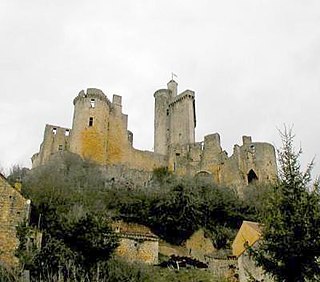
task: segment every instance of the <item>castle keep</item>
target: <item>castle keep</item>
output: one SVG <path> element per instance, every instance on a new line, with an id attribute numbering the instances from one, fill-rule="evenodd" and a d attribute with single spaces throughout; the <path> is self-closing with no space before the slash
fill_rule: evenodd
<path id="1" fill-rule="evenodd" d="M 215 133 L 205 136 L 203 142 L 195 142 L 196 113 L 195 108 L 195 93 L 190 89 L 178 94 L 177 82 L 172 80 L 167 84 L 167 88 L 158 90 L 154 93 L 155 103 L 154 134 L 154 152 L 137 150 L 133 146 L 133 134 L 127 128 L 128 116 L 122 113 L 122 97 L 114 94 L 111 102 L 101 90 L 92 88 L 80 92 L 73 101 L 74 109 L 72 128 L 64 128 L 53 125 L 46 125 L 43 140 L 39 153 L 34 154 L 32 158 L 33 168 L 45 164 L 54 155 L 62 151 L 68 151 L 79 155 L 84 158 L 90 159 L 105 167 L 107 173 L 112 179 L 127 180 L 146 184 L 150 180 L 153 169 L 165 166 L 178 175 L 204 175 L 211 178 L 217 183 L 239 188 L 246 185 L 254 180 L 263 182 L 275 180 L 277 173 L 275 151 L 273 146 L 267 143 L 253 142 L 249 136 L 244 136 L 242 145 L 234 145 L 233 154 L 229 157 L 221 147 L 219 134 Z"/>

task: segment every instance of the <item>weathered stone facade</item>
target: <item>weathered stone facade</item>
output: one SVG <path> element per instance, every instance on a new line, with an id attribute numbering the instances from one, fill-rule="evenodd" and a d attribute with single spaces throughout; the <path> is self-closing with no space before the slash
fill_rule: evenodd
<path id="1" fill-rule="evenodd" d="M 43 142 L 40 147 L 40 151 L 32 157 L 33 168 L 45 163 L 57 152 L 66 150 L 106 166 L 112 166 L 110 177 L 116 179 L 120 177 L 117 171 L 124 171 L 116 166 L 125 167 L 130 170 L 141 171 L 141 183 L 147 183 L 151 176 L 152 170 L 157 167 L 165 166 L 178 175 L 206 175 L 218 183 L 239 188 L 246 185 L 254 180 L 265 182 L 275 180 L 277 173 L 275 151 L 271 144 L 258 142 L 252 142 L 251 137 L 244 136 L 242 146 L 235 145 L 232 156 L 228 157 L 227 153 L 221 148 L 219 134 L 215 133 L 205 136 L 203 142 L 195 142 L 196 113 L 195 108 L 195 93 L 189 89 L 179 94 L 177 88 L 178 84 L 172 80 L 167 84 L 167 88 L 155 91 L 154 152 L 137 150 L 133 146 L 133 134 L 127 128 L 128 116 L 122 113 L 122 97 L 114 94 L 112 103 L 100 89 L 88 89 L 86 93 L 82 90 L 74 100 L 74 114 L 72 128 L 62 128 L 58 126 L 46 125 Z M 137 182 L 136 173 L 131 181 Z"/>
<path id="2" fill-rule="evenodd" d="M 18 191 L 7 182 L 4 176 L 0 174 L 0 263 L 6 267 L 14 267 L 18 265 L 18 260 L 15 256 L 15 252 L 19 244 L 18 238 L 16 236 L 16 226 L 25 220 L 28 220 L 30 209 L 30 200 L 26 200 Z"/>
<path id="3" fill-rule="evenodd" d="M 115 233 L 119 235 L 120 242 L 115 252 L 117 256 L 131 262 L 140 262 L 150 264 L 158 264 L 159 238 L 155 234 L 154 235 L 148 227 L 139 224 L 127 223 L 120 221 L 113 224 L 112 226 Z"/>

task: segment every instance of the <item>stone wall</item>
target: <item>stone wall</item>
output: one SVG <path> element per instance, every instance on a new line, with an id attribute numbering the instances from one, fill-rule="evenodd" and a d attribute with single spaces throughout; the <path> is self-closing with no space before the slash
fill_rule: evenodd
<path id="1" fill-rule="evenodd" d="M 47 162 L 51 157 L 54 154 L 60 151 L 69 151 L 70 147 L 69 146 L 69 142 L 71 131 L 71 129 L 47 124 L 45 127 L 43 143 L 40 146 L 40 152 L 33 155 L 32 158 L 33 168 Z"/>
<path id="2" fill-rule="evenodd" d="M 140 262 L 150 264 L 158 264 L 158 240 L 151 240 L 148 238 L 129 236 L 127 238 L 123 236 L 124 237 L 120 237 L 120 244 L 116 251 L 116 255 L 128 261 L 133 262 Z"/>
<path id="3" fill-rule="evenodd" d="M 30 210 L 30 200 L 26 200 L 23 196 L 10 185 L 2 175 L 0 175 L 0 263 L 7 267 L 14 267 L 18 265 L 18 260 L 15 256 L 15 251 L 19 244 L 19 242 L 16 236 L 16 226 L 21 222 L 28 219 Z"/>
<path id="4" fill-rule="evenodd" d="M 249 282 L 253 280 L 249 278 L 252 277 L 257 281 L 272 282 L 275 281 L 270 277 L 264 273 L 262 268 L 256 266 L 254 261 L 253 260 L 248 254 L 249 253 L 245 252 L 240 256 L 238 258 L 239 278 L 239 282 Z"/>
<path id="5" fill-rule="evenodd" d="M 115 233 L 118 234 L 120 241 L 118 246 L 115 252 L 118 256 L 128 261 L 133 262 L 140 262 L 150 264 L 158 264 L 159 238 L 155 234 L 154 235 L 148 227 L 142 225 L 131 223 L 126 223 L 122 221 L 112 223 L 112 227 Z"/>

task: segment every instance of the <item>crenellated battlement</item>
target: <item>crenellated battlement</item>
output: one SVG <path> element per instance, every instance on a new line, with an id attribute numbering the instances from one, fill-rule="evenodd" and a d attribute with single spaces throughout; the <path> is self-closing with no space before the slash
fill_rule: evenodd
<path id="1" fill-rule="evenodd" d="M 189 90 L 185 90 L 185 91 L 181 93 L 175 97 L 174 98 L 169 104 L 169 107 L 185 99 L 193 99 L 195 98 L 195 94 L 194 91 Z"/>
<path id="2" fill-rule="evenodd" d="M 106 103 L 111 107 L 112 104 L 105 94 L 104 94 L 102 90 L 95 88 L 88 88 L 86 93 L 84 90 L 81 90 L 78 95 L 74 98 L 73 102 L 74 106 L 79 100 L 86 99 L 97 99 L 102 101 Z"/>

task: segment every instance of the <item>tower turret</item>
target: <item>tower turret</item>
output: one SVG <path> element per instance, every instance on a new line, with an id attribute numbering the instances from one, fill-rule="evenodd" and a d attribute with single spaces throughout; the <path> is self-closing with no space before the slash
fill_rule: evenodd
<path id="1" fill-rule="evenodd" d="M 173 98 L 177 96 L 177 91 L 178 83 L 172 79 L 173 80 L 171 80 L 167 83 L 167 87 L 170 92 L 170 97 Z"/>
<path id="2" fill-rule="evenodd" d="M 91 159 L 103 165 L 107 157 L 107 142 L 108 126 L 111 103 L 106 96 L 101 90 L 93 88 L 89 88 L 86 93 L 82 90 L 74 100 L 74 113 L 70 144 L 70 152 L 76 153 L 85 158 Z"/>
<path id="3" fill-rule="evenodd" d="M 165 155 L 167 154 L 169 137 L 170 132 L 169 131 L 169 111 L 168 106 L 170 101 L 170 97 L 171 93 L 168 89 L 160 89 L 154 93 L 155 101 L 155 105 L 154 128 L 154 152 L 160 154 Z"/>
<path id="4" fill-rule="evenodd" d="M 161 89 L 155 92 L 154 96 L 155 98 L 155 108 L 154 131 L 154 148 L 155 152 L 164 155 L 168 154 L 168 149 L 170 145 L 179 145 L 194 143 L 195 141 L 195 127 L 196 123 L 195 112 L 195 97 L 194 92 L 190 90 L 186 90 L 177 96 L 177 89 L 178 83 L 171 79 L 167 84 L 168 89 Z"/>

